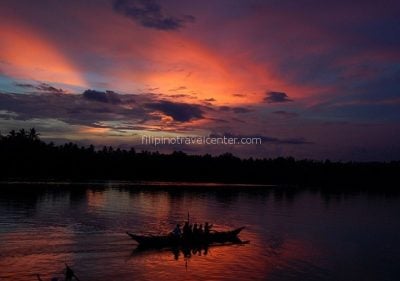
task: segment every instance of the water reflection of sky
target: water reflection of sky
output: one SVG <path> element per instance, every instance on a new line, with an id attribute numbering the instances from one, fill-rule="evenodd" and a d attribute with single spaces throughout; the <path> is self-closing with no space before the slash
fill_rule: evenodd
<path id="1" fill-rule="evenodd" d="M 400 225 L 397 219 L 400 210 L 399 197 L 395 195 L 360 193 L 325 193 L 305 191 L 299 192 L 276 188 L 247 190 L 239 188 L 228 190 L 219 188 L 188 190 L 181 188 L 170 189 L 166 188 L 151 189 L 122 186 L 53 186 L 2 187 L 0 201 L 0 280 L 34 280 L 34 274 L 40 273 L 46 278 L 61 273 L 65 261 L 71 265 L 82 280 L 209 280 L 391 280 L 399 274 L 399 243 L 397 235 Z M 141 233 L 162 233 L 170 231 L 175 223 L 186 219 L 189 210 L 192 222 L 212 222 L 220 229 L 227 229 L 244 225 L 246 229 L 240 235 L 243 240 L 250 240 L 249 244 L 228 246 L 210 247 L 206 255 L 193 254 L 189 259 L 181 254 L 176 260 L 172 251 L 153 251 L 141 253 L 134 253 L 135 242 L 126 235 L 125 231 Z"/>

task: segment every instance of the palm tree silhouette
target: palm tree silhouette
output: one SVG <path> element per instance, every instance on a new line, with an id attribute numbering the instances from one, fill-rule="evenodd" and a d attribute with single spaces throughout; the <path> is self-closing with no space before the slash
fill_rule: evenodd
<path id="1" fill-rule="evenodd" d="M 29 131 L 28 138 L 31 140 L 38 140 L 39 135 L 36 130 L 35 128 L 31 128 Z"/>

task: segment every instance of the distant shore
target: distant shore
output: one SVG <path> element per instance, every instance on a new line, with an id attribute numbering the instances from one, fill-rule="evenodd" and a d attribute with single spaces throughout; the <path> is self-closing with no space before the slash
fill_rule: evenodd
<path id="1" fill-rule="evenodd" d="M 73 143 L 58 145 L 42 141 L 34 129 L 29 130 L 11 131 L 7 136 L 0 136 L 0 154 L 2 158 L 0 162 L 0 181 L 7 182 L 55 182 L 59 183 L 68 182 L 126 182 L 145 185 L 167 185 L 172 182 L 176 185 L 208 185 L 285 186 L 310 186 L 342 188 L 342 186 L 357 186 L 373 188 L 397 188 L 400 184 L 400 161 L 384 162 L 333 162 L 328 160 L 320 161 L 305 159 L 298 160 L 292 157 L 266 158 L 256 159 L 252 158 L 242 159 L 228 153 L 216 156 L 208 154 L 202 155 L 189 155 L 179 151 L 168 154 L 144 151 L 138 152 L 133 148 L 129 150 L 124 150 L 108 147 L 98 150 L 91 146 L 79 146 Z"/>

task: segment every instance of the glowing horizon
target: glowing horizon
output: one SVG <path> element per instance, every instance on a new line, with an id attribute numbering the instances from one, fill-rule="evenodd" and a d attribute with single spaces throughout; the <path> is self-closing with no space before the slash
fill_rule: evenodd
<path id="1" fill-rule="evenodd" d="M 264 145 L 251 148 L 213 148 L 211 153 L 220 153 L 227 149 L 244 156 L 278 156 L 293 155 L 297 157 L 369 160 L 387 160 L 400 158 L 399 94 L 400 40 L 396 12 L 400 7 L 396 1 L 389 1 L 384 8 L 373 1 L 362 2 L 363 10 L 358 9 L 358 3 L 327 1 L 323 7 L 311 2 L 307 5 L 285 1 L 277 3 L 254 1 L 221 1 L 205 5 L 193 1 L 106 0 L 95 3 L 67 1 L 52 2 L 38 1 L 33 5 L 28 1 L 3 1 L 0 5 L 0 37 L 0 124 L 2 131 L 24 127 L 37 127 L 45 139 L 71 140 L 127 146 L 135 144 L 139 132 L 180 135 L 229 134 L 247 136 L 263 136 L 267 141 Z M 194 152 L 191 147 L 173 148 Z M 196 149 L 198 153 L 208 152 L 206 148 Z M 150 2 L 156 9 L 145 8 Z"/>

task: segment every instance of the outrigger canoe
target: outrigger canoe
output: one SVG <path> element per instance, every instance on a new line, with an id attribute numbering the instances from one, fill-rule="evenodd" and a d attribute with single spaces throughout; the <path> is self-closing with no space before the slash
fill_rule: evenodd
<path id="1" fill-rule="evenodd" d="M 242 241 L 238 238 L 238 234 L 245 228 L 241 227 L 230 231 L 213 231 L 206 235 L 204 234 L 197 237 L 191 237 L 190 239 L 183 237 L 178 237 L 171 235 L 154 236 L 150 235 L 148 236 L 132 234 L 133 233 L 127 232 L 127 233 L 131 238 L 138 242 L 140 247 L 156 248 L 188 246 L 205 245 L 218 244 L 231 242 L 235 242 Z"/>

